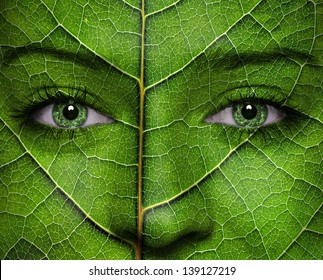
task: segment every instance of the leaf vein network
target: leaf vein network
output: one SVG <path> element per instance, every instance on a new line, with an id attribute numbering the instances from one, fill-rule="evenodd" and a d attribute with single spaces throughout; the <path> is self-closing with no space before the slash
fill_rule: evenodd
<path id="1" fill-rule="evenodd" d="M 51 9 L 42 1 L 41 2 L 52 16 L 59 26 L 61 27 L 71 36 L 82 46 L 88 50 L 96 55 L 96 56 L 104 61 L 113 67 L 120 72 L 133 79 L 139 83 L 139 78 L 127 72 L 116 65 L 109 61 L 105 58 L 99 54 L 93 49 L 92 49 L 80 40 L 77 36 L 72 33 L 61 23 L 59 21 L 56 17 Z"/>
<path id="2" fill-rule="evenodd" d="M 161 206 L 165 204 L 169 204 L 172 201 L 180 197 L 185 194 L 192 189 L 196 187 L 204 180 L 218 169 L 219 169 L 222 164 L 240 147 L 249 142 L 252 137 L 256 132 L 258 130 L 256 130 L 250 134 L 245 140 L 240 143 L 235 147 L 229 151 L 227 155 L 215 166 L 209 171 L 202 176 L 202 177 L 185 189 L 172 197 L 166 200 L 147 207 L 143 209 L 143 213 L 147 212 L 149 210 L 153 209 L 153 208 Z"/>
<path id="3" fill-rule="evenodd" d="M 296 241 L 297 244 L 297 239 L 300 237 L 303 232 L 307 231 L 307 228 L 310 223 L 313 220 L 311 219 L 309 219 L 305 226 L 302 229 L 297 235 L 283 251 L 277 258 L 277 259 L 281 259 L 284 254 L 287 253 L 287 252 Z M 316 215 L 315 214 L 319 212 L 323 205 L 323 203 L 321 203 L 321 204 L 314 213 L 312 217 L 312 218 Z"/>
<path id="4" fill-rule="evenodd" d="M 93 218 L 69 195 L 55 180 L 51 175 L 49 171 L 44 167 L 42 165 L 32 153 L 26 146 L 20 138 L 18 134 L 3 120 L 2 120 L 6 126 L 17 139 L 20 142 L 27 154 L 31 155 L 30 156 L 44 173 L 45 173 L 48 179 L 55 185 L 55 189 L 59 189 L 75 206 L 82 214 L 104 232 L 120 240 L 129 244 L 134 247 L 134 243 L 120 236 L 119 236 L 110 230 L 99 223 Z"/>

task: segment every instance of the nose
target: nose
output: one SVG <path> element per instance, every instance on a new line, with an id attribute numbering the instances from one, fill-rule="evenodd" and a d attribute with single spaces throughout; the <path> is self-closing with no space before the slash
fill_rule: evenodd
<path id="1" fill-rule="evenodd" d="M 207 203 L 202 195 L 195 192 L 184 195 L 185 197 L 180 197 L 162 205 L 148 209 L 144 215 L 143 239 L 143 243 L 148 247 L 156 249 L 169 246 L 174 243 L 183 241 L 186 238 L 194 238 L 195 241 L 204 238 L 213 232 L 214 222 L 208 212 Z"/>

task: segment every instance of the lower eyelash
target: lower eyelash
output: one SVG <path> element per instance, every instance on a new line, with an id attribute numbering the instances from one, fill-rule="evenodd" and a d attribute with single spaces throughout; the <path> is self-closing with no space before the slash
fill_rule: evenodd
<path id="1" fill-rule="evenodd" d="M 52 139 L 65 141 L 68 140 L 72 140 L 84 134 L 88 130 L 80 128 L 76 130 L 74 129 L 61 129 L 45 125 L 29 119 L 27 120 L 23 120 L 20 126 L 20 132 L 25 126 L 25 129 L 29 131 L 27 132 L 33 131 L 35 134 L 39 134 L 39 130 L 43 133 L 44 137 L 42 138 L 47 138 L 47 137 Z"/>

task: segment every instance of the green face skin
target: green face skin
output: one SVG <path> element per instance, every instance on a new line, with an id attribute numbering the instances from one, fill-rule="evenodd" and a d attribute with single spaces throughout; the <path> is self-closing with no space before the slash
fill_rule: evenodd
<path id="1" fill-rule="evenodd" d="M 323 4 L 319 1 L 231 1 L 145 1 L 144 6 L 137 1 L 80 1 L 21 0 L 1 3 L 0 32 L 0 255 L 1 259 L 275 259 L 322 259 L 322 156 L 323 44 L 322 27 Z M 59 97 L 60 102 L 83 104 L 114 119 L 113 123 L 77 128 L 82 121 L 68 125 L 58 114 L 54 116 L 63 128 L 51 127 L 28 118 L 28 108 L 40 108 L 43 102 L 50 104 L 47 93 L 61 90 L 67 97 Z M 235 126 L 203 121 L 209 116 L 245 100 L 252 101 L 260 113 L 257 125 Z M 267 102 L 274 106 L 288 107 L 286 118 L 270 125 L 258 127 L 264 116 L 262 105 Z"/>

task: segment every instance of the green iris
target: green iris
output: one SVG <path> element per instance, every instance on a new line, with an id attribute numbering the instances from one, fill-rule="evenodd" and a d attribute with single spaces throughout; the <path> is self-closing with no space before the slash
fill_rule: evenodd
<path id="1" fill-rule="evenodd" d="M 53 118 L 55 123 L 60 127 L 70 128 L 74 128 L 82 126 L 85 122 L 88 114 L 87 107 L 73 102 L 67 102 L 63 103 L 57 103 L 53 106 L 52 113 Z"/>
<path id="2" fill-rule="evenodd" d="M 259 127 L 259 126 L 263 125 L 267 118 L 268 112 L 267 106 L 262 104 L 243 103 L 241 104 L 237 104 L 233 106 L 233 118 L 237 125 L 245 127 Z"/>

